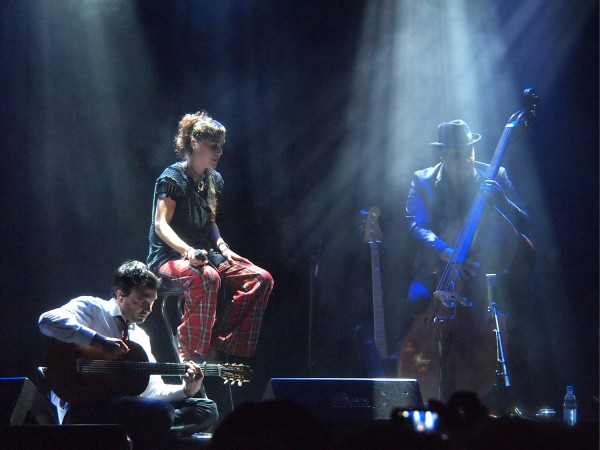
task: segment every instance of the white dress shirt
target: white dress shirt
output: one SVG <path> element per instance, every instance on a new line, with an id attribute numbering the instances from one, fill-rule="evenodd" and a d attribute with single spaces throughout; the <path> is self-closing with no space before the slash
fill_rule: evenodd
<path id="1" fill-rule="evenodd" d="M 116 299 L 106 300 L 89 296 L 80 296 L 59 308 L 43 313 L 39 319 L 39 328 L 44 335 L 69 343 L 73 343 L 80 346 L 88 346 L 97 333 L 107 337 L 120 339 L 122 335 L 117 317 L 122 315 Z M 165 384 L 160 375 L 151 375 L 148 386 L 140 396 L 161 399 L 168 401 L 174 401 L 187 398 L 183 391 L 184 384 Z M 150 362 L 157 362 L 151 351 L 150 339 L 147 333 L 139 326 L 135 324 L 129 324 L 129 339 L 140 345 L 146 353 Z M 56 405 L 61 423 L 68 406 L 57 396 L 52 393 L 52 402 Z"/>

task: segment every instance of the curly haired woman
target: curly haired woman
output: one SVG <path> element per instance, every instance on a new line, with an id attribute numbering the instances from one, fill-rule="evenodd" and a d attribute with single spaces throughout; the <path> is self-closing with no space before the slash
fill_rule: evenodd
<path id="1" fill-rule="evenodd" d="M 203 111 L 184 115 L 180 121 L 175 139 L 175 152 L 180 160 L 166 168 L 155 183 L 148 264 L 159 276 L 169 279 L 185 287 L 185 304 L 182 322 L 178 329 L 181 359 L 199 362 L 214 358 L 218 352 L 239 357 L 250 357 L 254 354 L 263 317 L 273 285 L 273 279 L 270 274 L 234 252 L 221 236 L 217 224 L 217 201 L 223 187 L 223 178 L 215 169 L 223 153 L 226 131 L 224 126 Z M 218 292 L 222 284 L 233 295 L 231 301 L 222 317 L 216 317 Z"/>

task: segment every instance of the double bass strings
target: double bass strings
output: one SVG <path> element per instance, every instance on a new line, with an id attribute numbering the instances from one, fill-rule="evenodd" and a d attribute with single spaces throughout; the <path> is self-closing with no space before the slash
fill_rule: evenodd
<path id="1" fill-rule="evenodd" d="M 465 224 L 462 228 L 452 254 L 444 270 L 437 288 L 437 292 L 454 292 L 454 277 L 456 274 L 455 266 L 463 263 L 466 258 L 466 253 L 469 249 L 471 243 L 478 225 L 481 214 L 485 205 L 485 197 L 480 188 L 479 189 L 469 211 Z M 491 161 L 488 171 L 486 175 L 486 179 L 495 179 L 499 168 L 500 160 L 515 125 L 511 122 L 506 125 Z"/>

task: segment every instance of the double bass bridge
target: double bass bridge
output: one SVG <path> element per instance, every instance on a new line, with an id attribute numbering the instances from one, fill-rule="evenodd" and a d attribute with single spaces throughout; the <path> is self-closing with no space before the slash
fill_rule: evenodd
<path id="1" fill-rule="evenodd" d="M 437 290 L 434 294 L 435 298 L 439 300 L 443 306 L 450 308 L 454 308 L 459 305 L 466 307 L 473 307 L 473 302 L 472 302 L 453 291 L 443 290 Z"/>

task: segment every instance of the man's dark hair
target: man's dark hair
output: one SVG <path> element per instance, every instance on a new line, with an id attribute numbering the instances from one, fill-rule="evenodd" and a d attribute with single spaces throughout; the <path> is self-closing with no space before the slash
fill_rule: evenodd
<path id="1" fill-rule="evenodd" d="M 159 279 L 145 264 L 140 261 L 130 260 L 123 263 L 116 271 L 113 278 L 112 291 L 113 298 L 118 290 L 122 291 L 125 296 L 130 295 L 132 288 L 140 286 L 155 289 L 157 289 L 159 284 Z"/>

